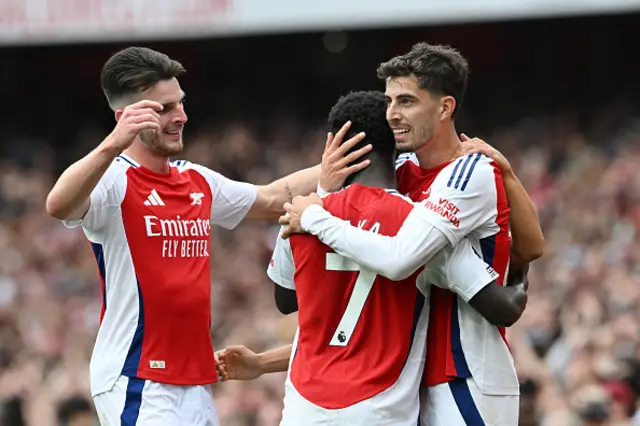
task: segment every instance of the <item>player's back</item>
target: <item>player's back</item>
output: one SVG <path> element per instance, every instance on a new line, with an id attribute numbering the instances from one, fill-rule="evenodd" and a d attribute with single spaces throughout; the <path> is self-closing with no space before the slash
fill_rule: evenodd
<path id="1" fill-rule="evenodd" d="M 299 307 L 299 332 L 290 371 L 290 380 L 297 391 L 307 400 L 320 407 L 340 410 L 366 400 L 371 418 L 380 419 L 399 413 L 411 418 L 423 362 L 427 315 L 424 308 L 424 299 L 415 286 L 419 271 L 403 281 L 393 282 L 370 271 L 363 270 L 351 260 L 337 254 L 315 237 L 308 235 L 294 235 L 289 239 L 296 270 L 294 277 Z M 355 184 L 324 198 L 324 207 L 334 215 L 368 231 L 390 236 L 395 235 L 414 206 L 401 196 L 382 189 Z M 403 424 L 401 418 L 389 424 Z"/>

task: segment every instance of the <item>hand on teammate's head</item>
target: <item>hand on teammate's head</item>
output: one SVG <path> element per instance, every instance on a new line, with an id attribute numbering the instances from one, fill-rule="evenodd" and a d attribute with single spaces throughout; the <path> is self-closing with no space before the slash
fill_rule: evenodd
<path id="1" fill-rule="evenodd" d="M 372 146 L 369 144 L 347 155 L 346 154 L 366 136 L 364 132 L 359 133 L 343 143 L 343 141 L 351 125 L 349 120 L 335 135 L 328 133 L 324 152 L 322 156 L 320 186 L 324 190 L 330 192 L 340 189 L 343 185 L 346 178 L 350 175 L 364 168 L 371 162 L 367 159 L 356 164 L 352 164 L 371 150 Z"/>

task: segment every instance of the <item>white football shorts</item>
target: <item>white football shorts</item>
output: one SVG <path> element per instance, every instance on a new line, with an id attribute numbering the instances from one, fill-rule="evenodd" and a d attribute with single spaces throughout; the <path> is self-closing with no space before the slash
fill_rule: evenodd
<path id="1" fill-rule="evenodd" d="M 101 426 L 219 426 L 218 415 L 214 405 L 209 386 L 183 386 L 169 385 L 146 380 L 121 376 L 111 390 L 94 396 L 93 400 L 97 411 Z"/>
<path id="2" fill-rule="evenodd" d="M 419 414 L 418 401 L 418 394 L 413 398 L 405 398 L 401 401 L 397 400 L 397 395 L 404 395 L 404 393 L 393 393 L 393 387 L 377 395 L 341 409 L 328 409 L 317 406 L 306 399 L 297 391 L 288 378 L 285 385 L 285 393 L 283 415 L 280 426 L 416 426 Z"/>
<path id="3" fill-rule="evenodd" d="M 460 379 L 427 388 L 422 388 L 420 394 L 420 426 L 517 426 L 519 415 L 519 396 L 505 396 L 483 395 L 480 391 L 472 378 Z"/>

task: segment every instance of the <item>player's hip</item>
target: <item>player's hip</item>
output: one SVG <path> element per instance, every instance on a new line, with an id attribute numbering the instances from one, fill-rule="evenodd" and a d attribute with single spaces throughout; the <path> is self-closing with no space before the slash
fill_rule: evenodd
<path id="1" fill-rule="evenodd" d="M 478 387 L 473 378 L 460 378 L 452 381 L 420 389 L 420 426 L 514 426 L 518 424 L 519 406 L 519 396 L 515 395 L 500 396 L 483 394 Z"/>
<path id="2" fill-rule="evenodd" d="M 202 363 L 193 362 L 193 366 L 189 368 L 172 368 L 167 372 L 167 362 L 163 360 L 139 360 L 134 362 L 128 357 L 122 361 L 122 357 L 112 355 L 106 356 L 99 356 L 94 352 L 90 365 L 90 380 L 92 397 L 112 390 L 117 382 L 122 376 L 133 377 L 159 384 L 171 385 L 175 387 L 186 388 L 197 386 L 210 385 L 217 382 L 218 378 L 213 356 Z M 176 363 L 169 362 L 169 367 Z"/>
<path id="3" fill-rule="evenodd" d="M 102 426 L 112 425 L 131 426 L 141 425 L 156 426 L 179 426 L 186 424 L 197 426 L 218 426 L 218 416 L 210 392 L 210 386 L 205 385 L 185 386 L 170 385 L 142 379 L 120 376 L 110 390 L 98 394 L 93 397 L 95 406 Z"/>
<path id="4" fill-rule="evenodd" d="M 419 401 L 416 387 L 412 395 L 407 395 L 403 398 L 396 398 L 394 394 L 389 394 L 385 392 L 342 408 L 330 409 L 319 406 L 309 401 L 298 392 L 289 379 L 288 379 L 285 386 L 285 393 L 283 414 L 280 426 L 399 426 L 415 426 L 417 422 L 419 413 Z"/>

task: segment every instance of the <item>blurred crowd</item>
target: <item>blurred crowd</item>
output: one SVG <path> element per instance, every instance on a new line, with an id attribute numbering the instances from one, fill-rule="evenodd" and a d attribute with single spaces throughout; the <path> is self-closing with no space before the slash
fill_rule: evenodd
<path id="1" fill-rule="evenodd" d="M 522 385 L 521 426 L 640 426 L 640 233 L 640 123 L 633 122 L 632 115 L 613 110 L 596 115 L 587 132 L 583 123 L 571 114 L 530 117 L 482 136 L 507 155 L 537 206 L 546 236 L 546 255 L 531 266 L 529 304 L 523 317 L 508 333 Z M 97 329 L 100 309 L 99 284 L 95 260 L 81 230 L 68 230 L 44 213 L 44 199 L 53 182 L 52 147 L 31 141 L 29 162 L 14 158 L 0 158 L 0 426 L 95 425 L 88 389 L 88 363 Z M 247 223 L 232 231 L 216 230 L 213 236 L 212 283 L 213 340 L 216 350 L 230 344 L 244 344 L 256 352 L 290 343 L 296 327 L 296 317 L 279 315 L 273 301 L 273 285 L 264 274 L 278 230 L 275 223 Z M 325 129 L 284 121 L 258 133 L 247 124 L 238 123 L 212 129 L 191 129 L 184 157 L 206 165 L 234 179 L 263 183 L 318 162 L 323 148 Z M 214 385 L 215 398 L 223 426 L 277 426 L 282 408 L 284 374 L 272 374 L 250 382 L 228 382 Z"/>

